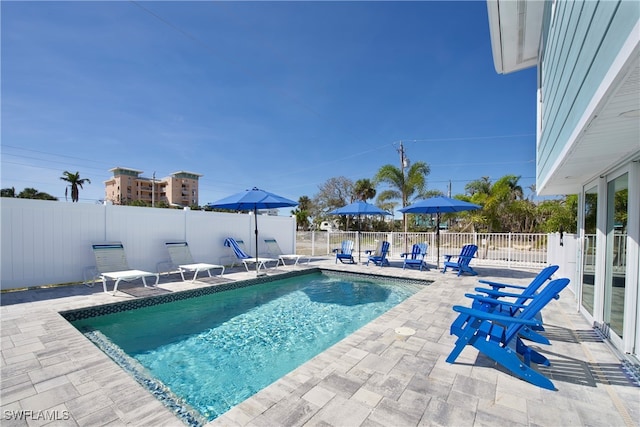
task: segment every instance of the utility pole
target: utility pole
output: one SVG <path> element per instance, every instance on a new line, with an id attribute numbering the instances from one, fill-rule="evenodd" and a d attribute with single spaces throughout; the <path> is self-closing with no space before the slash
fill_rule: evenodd
<path id="1" fill-rule="evenodd" d="M 155 207 L 155 176 L 156 172 L 154 170 L 152 177 L 152 207 Z"/>
<path id="2" fill-rule="evenodd" d="M 402 177 L 402 182 L 403 188 L 401 189 L 402 197 L 402 206 L 403 208 L 407 206 L 406 183 L 405 168 L 409 167 L 409 159 L 405 155 L 404 147 L 402 141 L 400 141 L 398 151 L 400 155 L 400 162 Z M 405 240 L 405 252 L 407 252 L 407 245 L 408 247 L 407 238 L 407 232 L 408 230 L 406 217 L 406 213 L 403 212 L 403 225 Z"/>
<path id="3" fill-rule="evenodd" d="M 400 155 L 400 164 L 402 176 L 402 181 L 403 187 L 405 184 L 405 166 L 408 161 L 405 157 L 405 153 L 404 148 L 402 141 L 400 141 L 398 151 Z M 402 208 L 406 207 L 407 202 L 406 197 L 405 188 L 401 188 L 402 200 Z M 403 213 L 404 230 L 406 234 L 407 229 L 406 225 L 406 221 L 404 221 L 405 216 Z"/>

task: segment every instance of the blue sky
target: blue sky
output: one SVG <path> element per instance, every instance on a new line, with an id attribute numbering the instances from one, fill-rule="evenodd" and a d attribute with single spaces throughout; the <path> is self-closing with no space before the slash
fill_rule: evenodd
<path id="1" fill-rule="evenodd" d="M 535 68 L 504 76 L 494 70 L 485 2 L 15 2 L 1 2 L 2 59 L 2 144 L 1 187 L 32 187 L 64 199 L 63 171 L 69 170 L 91 180 L 80 193 L 81 203 L 104 198 L 104 181 L 110 178 L 109 169 L 119 165 L 144 171 L 143 176 L 160 178 L 181 170 L 201 173 L 200 200 L 201 205 L 255 186 L 295 200 L 304 195 L 313 197 L 330 177 L 371 178 L 384 163 L 399 166 L 398 141 L 402 141 L 409 160 L 429 163 L 428 188 L 463 193 L 465 183 L 488 175 L 493 181 L 506 174 L 519 174 L 526 196 L 532 193 L 526 188 L 535 182 Z"/>

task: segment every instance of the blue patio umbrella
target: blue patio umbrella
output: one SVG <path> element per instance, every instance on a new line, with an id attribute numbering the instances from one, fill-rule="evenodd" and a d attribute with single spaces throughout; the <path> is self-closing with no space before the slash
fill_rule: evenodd
<path id="1" fill-rule="evenodd" d="M 359 220 L 358 221 L 358 262 L 360 262 L 360 215 L 390 215 L 392 214 L 381 209 L 374 205 L 367 203 L 363 201 L 357 201 L 350 204 L 334 210 L 328 213 L 331 215 L 357 215 Z"/>
<path id="2" fill-rule="evenodd" d="M 481 209 L 481 206 L 460 200 L 442 196 L 438 196 L 422 200 L 399 210 L 399 212 L 417 214 L 436 214 L 436 235 L 437 257 L 437 268 L 439 268 L 439 234 L 440 214 L 445 213 L 451 213 Z"/>
<path id="3" fill-rule="evenodd" d="M 254 187 L 250 190 L 238 193 L 208 204 L 209 207 L 214 208 L 243 211 L 241 210 L 253 210 L 255 218 L 255 246 L 256 268 L 256 273 L 258 273 L 258 236 L 257 209 L 271 209 L 283 207 L 289 207 L 298 206 L 297 202 Z"/>

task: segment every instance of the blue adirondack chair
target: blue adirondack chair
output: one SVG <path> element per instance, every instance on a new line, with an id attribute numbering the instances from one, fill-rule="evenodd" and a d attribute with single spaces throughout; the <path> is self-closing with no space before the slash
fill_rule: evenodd
<path id="1" fill-rule="evenodd" d="M 521 310 L 520 306 L 526 304 L 531 296 L 535 295 L 539 288 L 547 282 L 558 269 L 559 265 L 550 265 L 541 270 L 528 286 L 521 286 L 501 283 L 484 280 L 480 280 L 479 283 L 486 284 L 492 287 L 491 289 L 476 287 L 474 291 L 486 294 L 488 298 L 500 300 L 501 304 L 482 302 L 474 296 L 466 295 L 475 299 L 472 308 L 489 310 L 498 313 L 512 316 Z M 540 325 L 532 327 L 525 326 L 520 334 L 524 338 L 543 344 L 549 344 L 549 340 L 542 335 L 533 331 L 544 331 L 544 327 Z M 519 290 L 522 292 L 504 292 L 499 289 L 512 289 Z M 540 312 L 534 317 L 542 324 L 542 316 Z M 515 298 L 515 304 L 504 300 L 504 298 Z"/>
<path id="2" fill-rule="evenodd" d="M 538 352 L 524 344 L 519 335 L 523 327 L 540 325 L 540 321 L 535 319 L 536 315 L 569 284 L 569 279 L 563 278 L 551 281 L 539 294 L 529 297 L 530 303 L 520 306 L 521 310 L 512 316 L 460 306 L 454 306 L 453 310 L 460 313 L 451 326 L 450 333 L 458 337 L 454 347 L 445 361 L 452 364 L 467 345 L 472 346 L 504 367 L 514 375 L 537 386 L 551 390 L 555 390 L 553 383 L 542 374 L 531 368 L 531 362 L 546 366 L 550 365 L 549 360 Z"/>
<path id="3" fill-rule="evenodd" d="M 491 286 L 492 289 L 488 289 L 479 287 L 475 288 L 476 292 L 481 292 L 496 298 L 505 297 L 505 296 L 519 298 L 516 303 L 521 304 L 525 302 L 523 298 L 535 294 L 542 285 L 558 270 L 559 266 L 557 265 L 550 265 L 541 270 L 531 282 L 528 286 L 522 286 L 502 283 L 484 280 L 480 280 L 477 282 Z M 515 289 L 516 291 L 508 293 L 504 291 L 506 289 Z M 509 314 L 513 314 L 511 311 Z"/>
<path id="4" fill-rule="evenodd" d="M 421 272 L 424 266 L 425 270 L 430 270 L 425 260 L 428 248 L 428 243 L 418 243 L 413 245 L 411 252 L 407 253 L 402 253 L 400 256 L 404 258 L 403 267 L 404 270 L 407 266 L 412 268 L 418 266 Z"/>
<path id="5" fill-rule="evenodd" d="M 336 264 L 339 259 L 341 263 L 345 263 L 345 261 L 349 261 L 347 262 L 352 264 L 356 263 L 352 255 L 354 246 L 354 242 L 350 240 L 346 240 L 341 243 L 341 248 L 333 249 L 333 251 L 336 255 Z"/>
<path id="6" fill-rule="evenodd" d="M 456 255 L 444 255 L 445 260 L 443 269 L 441 273 L 446 273 L 447 267 L 458 271 L 457 275 L 460 276 L 464 272 L 474 275 L 477 275 L 477 272 L 471 268 L 469 264 L 472 259 L 477 251 L 478 247 L 476 245 L 468 244 L 469 245 L 464 245 L 460 253 L 457 257 L 457 261 L 450 261 Z"/>
<path id="7" fill-rule="evenodd" d="M 380 266 L 390 265 L 387 256 L 390 247 L 390 243 L 386 241 L 379 242 L 378 248 L 374 251 L 369 250 L 365 251 L 365 254 L 369 255 L 367 260 L 366 265 L 369 265 L 369 262 L 373 262 L 375 265 Z"/>

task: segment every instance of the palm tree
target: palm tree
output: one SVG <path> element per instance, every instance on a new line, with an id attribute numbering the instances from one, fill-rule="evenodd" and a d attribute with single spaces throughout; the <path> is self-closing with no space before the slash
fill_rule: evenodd
<path id="1" fill-rule="evenodd" d="M 496 182 L 495 185 L 504 185 L 509 189 L 508 193 L 508 197 L 513 201 L 517 200 L 521 200 L 524 198 L 524 194 L 523 189 L 518 183 L 521 177 L 514 175 L 505 175 Z"/>
<path id="2" fill-rule="evenodd" d="M 383 182 L 392 187 L 382 192 L 378 195 L 378 202 L 383 203 L 389 200 L 397 199 L 401 199 L 403 208 L 407 206 L 410 198 L 415 195 L 420 197 L 425 193 L 426 183 L 426 177 L 430 172 L 429 166 L 424 162 L 417 162 L 411 165 L 405 177 L 404 170 L 390 164 L 382 166 L 374 178 L 374 183 L 379 183 Z M 406 214 L 403 214 L 403 227 L 406 232 Z"/>
<path id="3" fill-rule="evenodd" d="M 84 183 L 91 183 L 90 179 L 86 178 L 80 178 L 79 172 L 74 173 L 76 174 L 64 170 L 63 175 L 60 179 L 69 183 L 71 187 L 71 192 L 72 202 L 78 202 L 79 198 L 79 191 L 78 187 L 83 188 Z M 67 196 L 68 186 L 65 190 L 65 199 Z"/>
<path id="4" fill-rule="evenodd" d="M 357 199 L 365 202 L 370 199 L 374 198 L 376 194 L 375 186 L 370 179 L 360 179 L 355 182 L 354 189 L 354 194 Z"/>
<path id="5" fill-rule="evenodd" d="M 476 180 L 470 182 L 465 185 L 465 193 L 471 196 L 477 193 L 481 193 L 488 194 L 490 193 L 491 186 L 491 182 L 489 176 L 484 176 L 480 179 Z"/>
<path id="6" fill-rule="evenodd" d="M 307 230 L 309 225 L 309 219 L 312 201 L 308 196 L 301 196 L 298 200 L 298 205 L 297 209 L 291 211 L 292 214 L 296 216 L 296 225 L 298 229 Z"/>

